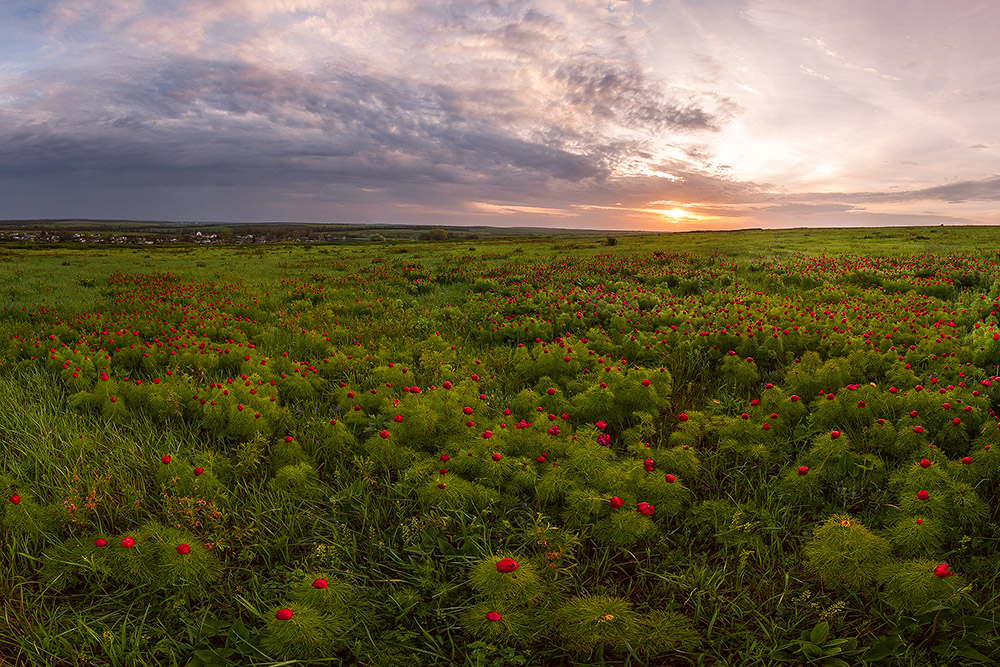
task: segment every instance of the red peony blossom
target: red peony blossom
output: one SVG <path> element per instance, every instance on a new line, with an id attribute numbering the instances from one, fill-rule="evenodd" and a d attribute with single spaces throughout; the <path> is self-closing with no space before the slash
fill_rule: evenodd
<path id="1" fill-rule="evenodd" d="M 961 458 L 961 463 L 967 465 L 971 464 L 972 462 L 972 458 L 968 456 Z"/>
<path id="2" fill-rule="evenodd" d="M 482 438 L 485 439 L 489 439 L 493 436 L 492 431 L 488 430 L 487 430 L 482 433 Z"/>
<path id="3" fill-rule="evenodd" d="M 288 608 L 284 608 L 277 611 L 274 616 L 278 620 L 286 621 L 289 620 L 293 617 L 293 612 Z"/>
<path id="4" fill-rule="evenodd" d="M 503 617 L 499 613 L 492 611 L 487 613 L 486 617 L 489 622 L 495 622 L 499 621 Z"/>
<path id="5" fill-rule="evenodd" d="M 161 462 L 164 464 L 169 464 L 171 461 L 171 457 L 168 455 L 163 455 L 165 456 L 161 457 Z"/>
<path id="6" fill-rule="evenodd" d="M 497 571 L 501 573 L 510 573 L 519 568 L 519 563 L 511 558 L 504 558 L 497 562 L 496 567 Z"/>
<path id="7" fill-rule="evenodd" d="M 96 538 L 94 541 L 95 546 L 99 548 L 103 548 L 107 545 L 107 541 L 105 539 L 101 538 Z"/>
<path id="8" fill-rule="evenodd" d="M 830 433 L 830 436 L 833 441 L 834 440 L 840 437 L 841 434 L 840 431 L 835 430 Z"/>
<path id="9" fill-rule="evenodd" d="M 809 470 L 810 469 L 806 466 L 800 466 L 797 471 L 798 475 L 803 476 L 807 474 Z"/>
<path id="10" fill-rule="evenodd" d="M 293 437 L 290 435 L 286 435 L 284 439 L 285 443 L 289 443 L 293 442 Z"/>
<path id="11" fill-rule="evenodd" d="M 442 454 L 439 459 L 443 462 L 447 462 L 449 459 L 450 461 L 450 456 L 446 454 Z"/>
<path id="12" fill-rule="evenodd" d="M 13 495 L 9 497 L 9 501 L 14 504 L 19 504 L 21 500 L 19 496 L 17 494 L 13 494 Z"/>
<path id="13" fill-rule="evenodd" d="M 448 473 L 448 469 L 446 468 L 441 468 L 439 471 L 440 475 L 444 475 Z"/>
<path id="14" fill-rule="evenodd" d="M 133 537 L 125 536 L 121 541 L 121 546 L 127 548 L 131 547 L 135 544 Z"/>
<path id="15" fill-rule="evenodd" d="M 610 500 L 610 504 L 613 510 L 622 507 L 623 503 L 622 499 L 614 495 Z"/>
<path id="16" fill-rule="evenodd" d="M 926 459 L 922 459 L 919 463 L 922 468 L 928 468 L 931 464 L 930 460 L 925 458 Z"/>
<path id="17" fill-rule="evenodd" d="M 918 434 L 924 433 L 923 432 L 923 427 L 918 425 L 913 428 L 913 431 Z"/>
<path id="18" fill-rule="evenodd" d="M 651 384 L 650 380 L 646 379 L 641 380 L 641 384 L 643 387 L 647 387 Z"/>
<path id="19" fill-rule="evenodd" d="M 437 485 L 439 489 L 444 489 L 448 486 L 444 483 L 442 482 Z"/>
<path id="20" fill-rule="evenodd" d="M 689 418 L 687 414 L 683 412 L 678 415 L 678 420 L 682 422 L 686 422 Z"/>
<path id="21" fill-rule="evenodd" d="M 770 426 L 769 423 L 765 422 L 762 426 L 762 430 L 770 430 Z"/>
<path id="22" fill-rule="evenodd" d="M 190 553 L 190 548 L 188 544 L 181 544 L 176 547 L 176 552 L 181 555 L 186 555 Z"/>
<path id="23" fill-rule="evenodd" d="M 646 471 L 651 471 L 653 470 L 655 466 L 655 462 L 651 459 L 646 459 L 643 463 L 644 467 Z"/>
<path id="24" fill-rule="evenodd" d="M 502 457 L 501 453 L 496 452 L 492 454 L 491 455 L 492 460 L 496 461 L 500 461 Z"/>
<path id="25" fill-rule="evenodd" d="M 953 417 L 952 423 L 955 427 L 956 426 L 960 425 L 962 421 L 959 417 L 955 417 L 954 419 Z"/>
<path id="26" fill-rule="evenodd" d="M 942 563 L 935 567 L 934 572 L 935 575 L 942 578 L 954 576 L 952 575 L 954 574 L 948 571 L 949 565 L 946 563 Z"/>
<path id="27" fill-rule="evenodd" d="M 200 467 L 195 467 L 197 468 L 194 468 L 193 472 L 195 476 L 200 476 L 204 471 L 204 469 Z"/>
<path id="28" fill-rule="evenodd" d="M 925 490 L 920 490 L 917 495 L 918 499 L 923 500 L 925 500 L 929 498 L 929 493 Z"/>
<path id="29" fill-rule="evenodd" d="M 387 430 L 383 430 L 378 434 L 382 437 L 381 438 L 385 439 L 389 438 L 390 434 Z"/>
<path id="30" fill-rule="evenodd" d="M 654 506 L 647 502 L 638 502 L 637 507 L 638 511 L 645 516 L 651 516 L 654 512 Z"/>
<path id="31" fill-rule="evenodd" d="M 676 479 L 674 475 L 668 473 L 668 474 L 665 475 L 665 481 L 668 483 L 674 483 Z"/>
<path id="32" fill-rule="evenodd" d="M 312 587 L 319 589 L 325 589 L 329 586 L 327 580 L 321 578 L 317 578 L 312 583 Z"/>

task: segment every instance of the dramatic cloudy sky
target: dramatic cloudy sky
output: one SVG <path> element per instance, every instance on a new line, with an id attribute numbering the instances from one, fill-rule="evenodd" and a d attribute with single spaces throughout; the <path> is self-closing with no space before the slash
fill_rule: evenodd
<path id="1" fill-rule="evenodd" d="M 990 0 L 30 0 L 0 0 L 0 218 L 70 217 L 247 221 L 275 220 L 520 225 L 678 230 L 692 228 L 1000 223 L 1000 4 Z"/>

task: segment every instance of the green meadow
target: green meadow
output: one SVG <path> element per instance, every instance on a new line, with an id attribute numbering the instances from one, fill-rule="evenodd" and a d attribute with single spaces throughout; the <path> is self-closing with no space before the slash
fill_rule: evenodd
<path id="1" fill-rule="evenodd" d="M 937 227 L 340 243 L 137 247 L 7 244 L 0 254 L 0 665 L 470 665 L 989 665 L 999 661 L 1000 551 L 998 547 L 1000 468 L 1000 245 L 995 228 Z"/>

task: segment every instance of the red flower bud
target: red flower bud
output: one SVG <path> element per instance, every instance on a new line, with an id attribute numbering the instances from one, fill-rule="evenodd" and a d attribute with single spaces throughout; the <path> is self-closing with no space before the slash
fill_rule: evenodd
<path id="1" fill-rule="evenodd" d="M 121 541 L 121 546 L 127 548 L 132 547 L 135 543 L 133 538 L 126 536 Z"/>
<path id="2" fill-rule="evenodd" d="M 668 474 L 665 475 L 665 480 L 667 483 L 671 483 L 675 482 L 676 479 L 674 475 L 668 473 Z"/>
<path id="3" fill-rule="evenodd" d="M 920 490 L 917 495 L 918 499 L 923 500 L 925 500 L 929 498 L 929 493 L 925 490 Z"/>
<path id="4" fill-rule="evenodd" d="M 806 466 L 800 466 L 798 469 L 798 475 L 802 476 L 807 474 L 809 470 L 810 469 Z"/>
<path id="5" fill-rule="evenodd" d="M 637 508 L 640 513 L 646 516 L 651 516 L 654 512 L 654 507 L 650 503 L 644 502 L 637 503 Z"/>
<path id="6" fill-rule="evenodd" d="M 923 468 L 928 468 L 931 464 L 930 460 L 925 458 L 921 460 L 919 464 Z"/>
<path id="7" fill-rule="evenodd" d="M 500 461 L 502 457 L 503 456 L 499 453 L 496 452 L 492 454 L 491 455 L 492 460 L 496 461 Z"/>
<path id="8" fill-rule="evenodd" d="M 176 552 L 181 555 L 186 555 L 190 553 L 190 548 L 188 544 L 181 544 L 176 547 Z"/>
<path id="9" fill-rule="evenodd" d="M 317 578 L 312 583 L 312 587 L 319 589 L 325 589 L 329 586 L 327 580 L 321 578 Z"/>
<path id="10" fill-rule="evenodd" d="M 486 617 L 489 622 L 496 622 L 502 619 L 502 615 L 494 611 L 491 611 L 487 613 Z"/>
<path id="11" fill-rule="evenodd" d="M 94 542 L 95 546 L 99 548 L 103 548 L 107 545 L 107 541 L 102 538 L 98 538 L 94 540 Z"/>
<path id="12" fill-rule="evenodd" d="M 610 504 L 613 510 L 622 507 L 623 503 L 622 499 L 614 495 L 610 500 Z"/>
<path id="13" fill-rule="evenodd" d="M 510 573 L 516 570 L 519 566 L 518 562 L 510 558 L 504 558 L 497 562 L 496 567 L 497 571 L 501 573 Z"/>
<path id="14" fill-rule="evenodd" d="M 279 610 L 275 613 L 274 617 L 279 620 L 286 621 L 292 619 L 293 613 L 289 608 L 284 608 Z"/>
<path id="15" fill-rule="evenodd" d="M 164 464 L 169 464 L 172 458 L 168 455 L 163 455 L 165 456 L 161 457 L 161 462 Z"/>
<path id="16" fill-rule="evenodd" d="M 197 468 L 194 468 L 193 472 L 195 476 L 200 476 L 204 471 L 204 469 L 200 467 L 195 467 Z"/>

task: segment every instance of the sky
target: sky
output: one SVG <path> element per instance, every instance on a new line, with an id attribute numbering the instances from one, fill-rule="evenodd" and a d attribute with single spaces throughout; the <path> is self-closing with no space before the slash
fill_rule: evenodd
<path id="1" fill-rule="evenodd" d="M 1000 224 L 1000 4 L 991 0 L 370 0 L 0 0 L 0 219 L 69 218 L 250 222 L 275 221 L 521 226 L 662 231 L 767 227 Z"/>

